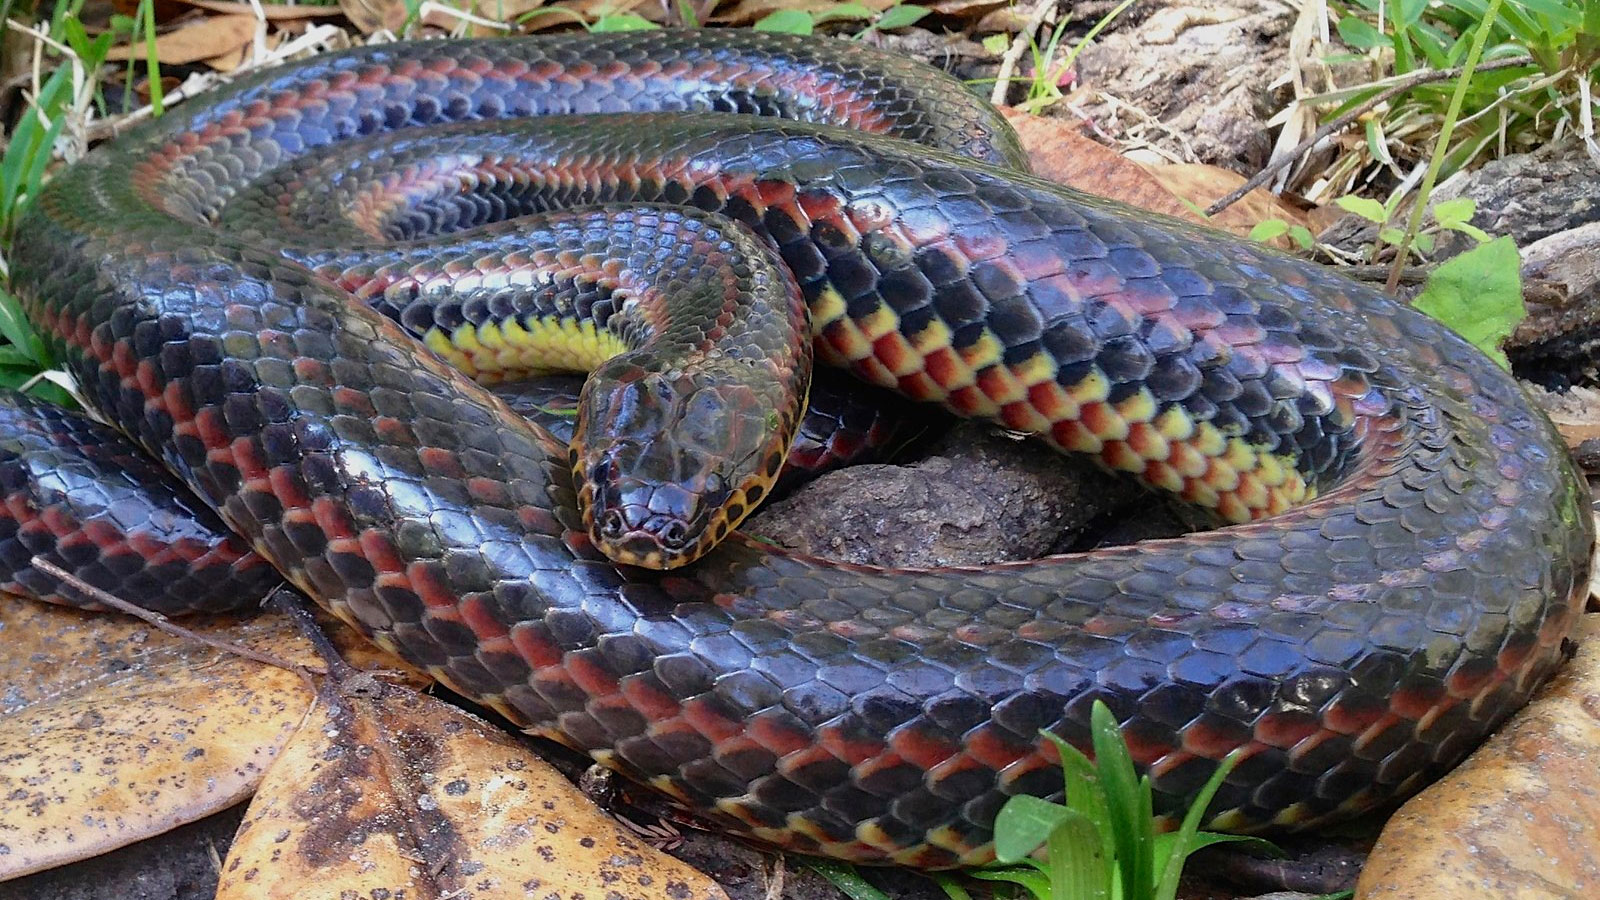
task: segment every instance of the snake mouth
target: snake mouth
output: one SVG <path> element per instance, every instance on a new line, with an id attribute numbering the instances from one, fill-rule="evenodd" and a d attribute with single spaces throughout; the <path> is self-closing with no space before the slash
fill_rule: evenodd
<path id="1" fill-rule="evenodd" d="M 723 478 L 714 473 L 693 479 L 641 477 L 637 447 L 626 441 L 614 445 L 589 469 L 589 484 L 592 491 L 588 513 L 590 537 L 598 549 L 614 562 L 654 569 L 668 569 L 686 565 L 706 553 L 715 542 L 710 538 L 712 527 L 728 497 Z"/>
<path id="2" fill-rule="evenodd" d="M 669 568 L 685 564 L 697 555 L 688 553 L 694 543 L 691 524 L 673 516 L 651 515 L 639 522 L 638 515 L 631 517 L 624 510 L 610 509 L 599 515 L 596 524 L 596 543 L 603 542 L 607 556 L 616 561 L 649 568 Z"/>

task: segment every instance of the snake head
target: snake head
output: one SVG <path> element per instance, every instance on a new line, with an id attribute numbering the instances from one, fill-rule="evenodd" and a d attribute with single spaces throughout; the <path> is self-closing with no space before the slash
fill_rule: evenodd
<path id="1" fill-rule="evenodd" d="M 664 373 L 642 371 L 620 357 L 592 373 L 580 403 L 579 422 L 573 441 L 573 471 L 585 524 L 594 545 L 615 562 L 657 569 L 677 568 L 699 558 L 732 530 L 771 486 L 792 439 L 795 414 L 774 414 L 774 399 L 758 386 L 751 386 L 746 366 L 706 365 L 691 372 L 676 368 Z"/>

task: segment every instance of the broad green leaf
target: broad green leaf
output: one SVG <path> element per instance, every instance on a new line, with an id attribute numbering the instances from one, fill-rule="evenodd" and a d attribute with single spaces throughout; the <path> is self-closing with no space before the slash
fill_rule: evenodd
<path id="1" fill-rule="evenodd" d="M 1396 24 L 1408 26 L 1415 24 L 1420 18 L 1427 5 L 1428 0 L 1396 0 L 1390 3 L 1391 15 Z"/>
<path id="2" fill-rule="evenodd" d="M 1423 291 L 1413 305 L 1452 329 L 1508 369 L 1509 363 L 1499 346 L 1526 314 L 1521 291 L 1519 256 L 1514 242 L 1509 237 L 1501 237 L 1480 245 L 1445 262 L 1432 272 Z"/>
<path id="3" fill-rule="evenodd" d="M 1254 226 L 1248 234 L 1249 239 L 1258 242 L 1267 242 L 1287 233 L 1289 229 L 1289 223 L 1282 219 L 1267 219 Z"/>
<path id="4" fill-rule="evenodd" d="M 1001 54 L 1007 50 L 1011 42 L 1011 36 L 1003 33 L 997 33 L 986 36 L 982 41 L 981 45 L 985 51 L 991 54 Z"/>
<path id="5" fill-rule="evenodd" d="M 836 20 L 866 20 L 872 17 L 873 11 L 864 5 L 857 3 L 839 3 L 820 11 L 812 13 L 813 25 Z"/>
<path id="6" fill-rule="evenodd" d="M 761 31 L 801 35 L 813 34 L 814 21 L 810 13 L 801 10 L 781 9 L 768 14 L 752 26 L 754 30 Z"/>
<path id="7" fill-rule="evenodd" d="M 1334 200 L 1335 204 L 1346 211 L 1372 222 L 1379 224 L 1386 223 L 1388 216 L 1383 204 L 1375 200 L 1354 196 L 1342 196 Z"/>
<path id="8" fill-rule="evenodd" d="M 1448 37 L 1424 22 L 1419 22 L 1408 31 L 1408 36 L 1412 43 L 1423 53 L 1429 65 L 1435 68 L 1447 68 L 1451 65 L 1447 57 L 1447 49 Z"/>
<path id="9" fill-rule="evenodd" d="M 997 815 L 994 825 L 994 839 L 996 860 L 1003 864 L 1012 864 L 1026 859 L 1048 840 L 1053 831 L 1071 818 L 1083 816 L 1063 806 L 1032 796 L 1020 795 L 1009 798 Z"/>
<path id="10" fill-rule="evenodd" d="M 1372 49 L 1387 44 L 1386 38 L 1375 27 L 1364 20 L 1354 16 L 1347 15 L 1339 19 L 1336 26 L 1341 39 L 1350 46 L 1362 49 Z"/>
<path id="11" fill-rule="evenodd" d="M 1301 250 L 1311 250 L 1315 245 L 1315 239 L 1308 227 L 1300 225 L 1295 225 L 1290 228 L 1289 233 L 1291 239 Z"/>
<path id="12" fill-rule="evenodd" d="M 912 4 L 901 4 L 889 8 L 882 13 L 874 24 L 877 29 L 889 30 L 907 27 L 919 21 L 930 13 L 930 9 Z"/>
<path id="13" fill-rule="evenodd" d="M 1432 214 L 1434 218 L 1441 226 L 1448 227 L 1452 225 L 1469 221 L 1475 213 L 1476 203 L 1474 199 L 1469 197 L 1460 197 L 1438 202 L 1432 206 Z"/>
<path id="14" fill-rule="evenodd" d="M 1094 823 L 1081 814 L 1068 810 L 1069 814 L 1051 834 L 1047 844 L 1046 868 L 1050 878 L 1052 897 L 1079 900 L 1107 900 L 1112 890 L 1112 871 L 1104 855 L 1101 837 Z"/>
<path id="15" fill-rule="evenodd" d="M 1442 227 L 1469 235 L 1480 244 L 1486 243 L 1492 240 L 1492 236 L 1483 230 L 1466 222 L 1455 222 L 1451 223 L 1441 223 Z"/>
<path id="16" fill-rule="evenodd" d="M 1578 3 L 1564 2 L 1560 0 L 1518 0 L 1517 4 L 1531 12 L 1548 17 L 1557 28 L 1578 24 L 1580 16 L 1587 18 L 1595 5 L 1594 0 L 1582 0 Z M 1578 6 L 1584 7 L 1583 14 L 1579 12 Z"/>
<path id="17" fill-rule="evenodd" d="M 655 30 L 660 29 L 659 25 L 634 13 L 611 13 L 601 16 L 589 27 L 592 32 L 613 32 Z"/>

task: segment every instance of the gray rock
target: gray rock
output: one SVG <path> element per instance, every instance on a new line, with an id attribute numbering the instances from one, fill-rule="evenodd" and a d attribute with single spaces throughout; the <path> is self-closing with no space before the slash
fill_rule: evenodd
<path id="1" fill-rule="evenodd" d="M 1254 169 L 1265 163 L 1273 146 L 1266 121 L 1274 113 L 1271 86 L 1284 70 L 1297 9 L 1277 0 L 1195 0 L 1183 4 L 1136 6 L 1127 13 L 1130 18 L 1153 9 L 1149 17 L 1134 25 L 1121 19 L 1085 49 L 1077 61 L 1081 81 L 1121 102 L 1094 101 L 1086 104 L 1081 113 L 1112 132 L 1120 125 L 1123 132 L 1158 145 L 1178 159 Z M 1127 111 L 1129 105 L 1155 117 L 1157 126 Z"/>
<path id="2" fill-rule="evenodd" d="M 1521 249 L 1541 240 L 1600 221 L 1600 165 L 1579 142 L 1567 142 L 1527 154 L 1515 154 L 1488 163 L 1477 169 L 1452 177 L 1435 191 L 1431 202 L 1463 197 L 1475 199 L 1477 207 L 1471 223 L 1493 235 L 1510 235 Z M 1475 242 L 1468 236 L 1451 232 L 1439 236 L 1437 255 L 1444 259 L 1470 248 Z"/>
<path id="3" fill-rule="evenodd" d="M 981 564 L 1038 557 L 1051 551 L 1062 532 L 1078 529 L 1137 495 L 1139 489 L 1084 462 L 1061 457 L 1038 444 L 1004 437 L 985 425 L 964 424 L 954 429 L 931 457 L 910 465 L 856 466 L 826 475 L 786 499 L 763 508 L 743 528 L 788 549 L 858 564 L 915 567 Z"/>

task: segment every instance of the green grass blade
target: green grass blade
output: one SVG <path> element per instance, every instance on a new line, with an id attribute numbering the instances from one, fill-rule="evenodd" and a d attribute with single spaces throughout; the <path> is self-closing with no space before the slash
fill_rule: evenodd
<path id="1" fill-rule="evenodd" d="M 35 370 L 52 367 L 53 363 L 47 348 L 27 320 L 18 300 L 8 292 L 0 289 L 0 332 L 10 344 L 10 349 L 26 357 Z"/>
<path id="2" fill-rule="evenodd" d="M 975 879 L 1015 884 L 1022 887 L 1039 900 L 1052 900 L 1050 881 L 1046 874 L 1031 866 L 1015 866 L 1000 868 L 987 868 L 970 870 L 966 874 Z"/>
<path id="3" fill-rule="evenodd" d="M 1155 900 L 1174 900 L 1184 862 L 1195 847 L 1196 836 L 1201 822 L 1217 791 L 1228 775 L 1243 758 L 1240 751 L 1236 750 L 1227 756 L 1200 791 L 1187 812 L 1177 833 L 1177 840 L 1171 848 L 1158 883 L 1153 894 Z"/>
<path id="4" fill-rule="evenodd" d="M 1066 805 L 1090 818 L 1101 836 L 1103 845 L 1102 852 L 1108 861 L 1115 857 L 1115 836 L 1112 828 L 1105 789 L 1088 757 L 1055 734 L 1045 733 L 1056 746 L 1064 773 Z"/>
<path id="5" fill-rule="evenodd" d="M 950 874 L 942 872 L 931 872 L 926 875 L 937 884 L 949 900 L 973 900 L 971 893 Z"/>
<path id="6" fill-rule="evenodd" d="M 1096 701 L 1091 714 L 1091 732 L 1095 753 L 1095 766 L 1105 793 L 1107 808 L 1114 839 L 1115 858 L 1122 877 L 1123 897 L 1142 898 L 1148 896 L 1151 888 L 1151 853 L 1152 825 L 1148 812 L 1149 797 L 1140 798 L 1140 789 L 1132 759 L 1115 718 L 1103 702 Z"/>
<path id="7" fill-rule="evenodd" d="M 1275 859 L 1285 855 L 1281 848 L 1266 839 L 1250 836 L 1197 831 L 1188 845 L 1184 857 L 1191 856 L 1196 852 L 1207 847 L 1223 843 L 1243 845 L 1242 849 Z M 1155 872 L 1158 879 L 1164 875 L 1166 867 L 1177 848 L 1182 837 L 1178 832 L 1168 832 L 1155 836 Z"/>
<path id="8" fill-rule="evenodd" d="M 23 208 L 22 198 L 36 194 L 51 156 L 54 144 L 64 125 L 64 111 L 70 100 L 70 68 L 64 66 L 56 69 L 40 88 L 31 108 L 24 114 L 14 130 L 0 164 L 0 231 L 8 232 Z M 44 123 L 47 119 L 50 123 L 47 128 Z"/>
<path id="9" fill-rule="evenodd" d="M 825 878 L 852 900 L 889 900 L 886 894 L 865 880 L 855 868 L 847 864 L 821 860 L 808 860 L 802 865 Z"/>
<path id="10" fill-rule="evenodd" d="M 30 369 L 37 370 L 37 365 L 29 356 L 14 346 L 10 345 L 0 345 L 0 367 Z"/>
<path id="11" fill-rule="evenodd" d="M 154 15 L 154 0 L 140 0 L 136 13 L 136 16 L 141 24 L 140 31 L 144 45 L 150 101 L 153 118 L 160 118 L 164 112 L 164 91 L 161 81 L 161 71 L 155 41 L 157 36 Z"/>

